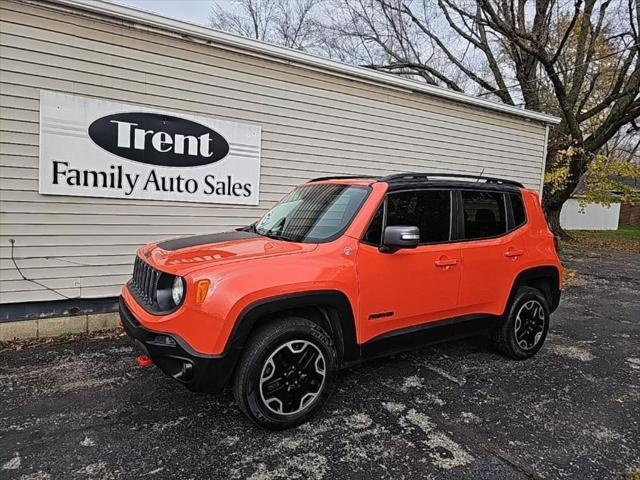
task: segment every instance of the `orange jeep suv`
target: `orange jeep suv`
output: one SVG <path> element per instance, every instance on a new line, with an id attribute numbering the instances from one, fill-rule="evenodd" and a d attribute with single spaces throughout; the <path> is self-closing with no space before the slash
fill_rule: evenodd
<path id="1" fill-rule="evenodd" d="M 256 223 L 234 231 L 173 239 L 145 246 L 138 250 L 131 280 L 121 289 L 120 314 L 127 333 L 161 370 L 194 391 L 218 392 L 230 383 L 240 409 L 257 424 L 273 430 L 297 426 L 315 414 L 329 395 L 337 370 L 363 360 L 450 339 L 489 333 L 502 354 L 520 360 L 533 356 L 542 346 L 548 330 L 550 314 L 559 304 L 562 268 L 536 193 L 516 182 L 494 178 L 444 174 L 405 173 L 381 177 L 336 177 L 315 179 L 294 189 Z"/>

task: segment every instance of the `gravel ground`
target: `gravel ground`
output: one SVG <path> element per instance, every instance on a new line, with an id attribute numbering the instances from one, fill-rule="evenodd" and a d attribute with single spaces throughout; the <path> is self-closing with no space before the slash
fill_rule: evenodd
<path id="1" fill-rule="evenodd" d="M 376 361 L 342 372 L 333 397 L 317 419 L 293 431 L 274 433 L 257 429 L 236 410 L 230 392 L 215 396 L 192 394 L 154 368 L 136 368 L 134 351 L 126 338 L 84 340 L 0 353 L 0 479 L 249 478 L 259 479 L 384 478 L 518 479 L 523 478 L 617 478 L 640 465 L 640 255 L 631 253 L 586 254 L 568 251 L 564 263 L 578 272 L 554 316 L 545 348 L 534 359 L 524 362 L 509 361 L 495 354 L 485 340 L 475 339 L 441 345 Z"/>

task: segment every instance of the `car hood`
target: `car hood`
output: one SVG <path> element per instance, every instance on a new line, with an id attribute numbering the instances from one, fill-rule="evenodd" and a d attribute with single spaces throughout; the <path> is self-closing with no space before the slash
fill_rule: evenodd
<path id="1" fill-rule="evenodd" d="M 139 252 L 140 256 L 159 269 L 169 273 L 183 275 L 196 270 L 210 266 L 238 261 L 243 261 L 283 255 L 287 255 L 312 251 L 316 248 L 317 244 L 298 243 L 272 239 L 249 232 L 238 231 L 206 235 L 202 235 L 172 239 L 143 247 Z"/>

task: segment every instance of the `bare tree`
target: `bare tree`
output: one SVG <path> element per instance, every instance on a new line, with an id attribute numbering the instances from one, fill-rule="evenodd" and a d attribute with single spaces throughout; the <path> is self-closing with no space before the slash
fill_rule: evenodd
<path id="1" fill-rule="evenodd" d="M 605 155 L 615 157 L 635 164 L 640 167 L 640 130 L 633 127 L 621 129 L 603 148 L 602 150 Z"/>
<path id="2" fill-rule="evenodd" d="M 633 136 L 640 113 L 640 8 L 637 0 L 575 0 L 571 3 L 554 0 L 436 0 L 432 1 L 376 0 L 335 0 L 345 12 L 334 26 L 334 33 L 346 39 L 359 39 L 360 49 L 370 61 L 360 63 L 374 69 L 418 77 L 429 83 L 480 95 L 493 97 L 502 102 L 559 115 L 563 122 L 551 132 L 547 158 L 547 176 L 562 176 L 563 182 L 549 182 L 545 187 L 543 202 L 552 231 L 563 235 L 559 222 L 560 209 L 575 189 L 596 153 L 624 131 Z M 634 143 L 623 139 L 621 144 L 627 145 Z"/>
<path id="3" fill-rule="evenodd" d="M 319 24 L 315 16 L 319 0 L 236 0 L 226 1 L 218 0 L 214 2 L 210 18 L 210 25 L 217 29 L 244 36 L 301 50 L 312 50 L 316 41 Z"/>
<path id="4" fill-rule="evenodd" d="M 638 149 L 631 138 L 637 138 L 640 101 L 640 0 L 429 0 L 277 0 L 273 2 L 257 0 L 234 0 L 232 9 L 216 6 L 211 25 L 233 32 L 329 56 L 336 59 L 395 74 L 413 77 L 431 84 L 495 99 L 501 102 L 559 115 L 563 121 L 550 132 L 546 176 L 554 181 L 545 182 L 543 203 L 551 228 L 557 234 L 563 234 L 559 221 L 560 208 L 573 192 L 596 155 L 616 144 L 632 149 L 630 158 L 635 158 Z"/>

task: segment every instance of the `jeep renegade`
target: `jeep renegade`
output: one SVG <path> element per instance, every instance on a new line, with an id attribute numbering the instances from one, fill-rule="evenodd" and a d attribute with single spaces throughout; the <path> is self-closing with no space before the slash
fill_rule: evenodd
<path id="1" fill-rule="evenodd" d="M 193 391 L 218 392 L 231 382 L 238 406 L 252 421 L 268 429 L 282 429 L 299 425 L 317 412 L 328 396 L 337 370 L 360 361 L 450 339 L 489 333 L 501 353 L 518 361 L 532 356 L 543 346 L 551 314 L 559 304 L 562 268 L 536 193 L 516 182 L 486 177 L 410 173 L 381 177 L 337 177 L 316 179 L 296 188 L 254 224 L 236 231 L 168 240 L 142 247 L 137 253 L 132 278 L 123 288 L 119 310 L 126 332 L 157 367 Z"/>

